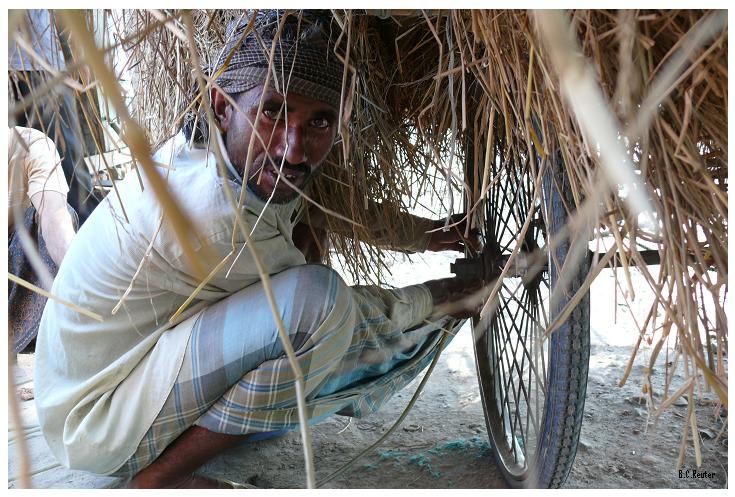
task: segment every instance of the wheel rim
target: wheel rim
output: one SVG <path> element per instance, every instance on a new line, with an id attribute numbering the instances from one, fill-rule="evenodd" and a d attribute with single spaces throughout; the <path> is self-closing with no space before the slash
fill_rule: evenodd
<path id="1" fill-rule="evenodd" d="M 542 337 L 549 321 L 549 273 L 546 268 L 531 274 L 511 268 L 496 297 L 497 306 L 489 319 L 475 325 L 477 361 L 487 422 L 496 457 L 506 475 L 515 480 L 527 480 L 531 475 L 542 439 L 550 343 Z M 506 261 L 517 245 L 516 236 L 520 233 L 529 210 L 533 209 L 532 219 L 515 260 L 522 260 L 546 244 L 546 236 L 539 196 L 535 195 L 533 170 L 528 165 L 525 169 L 509 168 L 493 172 L 492 176 L 497 182 L 491 191 L 484 212 L 485 217 L 484 230 L 485 243 L 495 254 L 496 261 Z"/>

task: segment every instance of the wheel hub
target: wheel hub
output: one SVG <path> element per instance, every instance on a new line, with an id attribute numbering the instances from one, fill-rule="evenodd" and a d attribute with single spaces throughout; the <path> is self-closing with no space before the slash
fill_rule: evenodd
<path id="1" fill-rule="evenodd" d="M 499 246 L 494 243 L 487 243 L 478 257 L 458 258 L 454 263 L 450 264 L 450 271 L 459 279 L 475 279 L 480 275 L 484 283 L 491 283 L 500 277 L 510 258 L 510 254 L 503 254 Z M 547 259 L 539 248 L 535 240 L 531 239 L 524 242 L 519 253 L 515 257 L 511 266 L 505 274 L 506 278 L 522 278 L 526 287 L 532 286 L 539 278 L 542 273 L 548 269 Z"/>
<path id="2" fill-rule="evenodd" d="M 506 261 L 499 247 L 496 243 L 487 243 L 478 256 L 465 258 L 458 258 L 454 263 L 450 264 L 450 270 L 457 278 L 464 279 L 477 279 L 477 275 L 481 275 L 483 282 L 488 283 L 497 279 L 501 274 Z"/>

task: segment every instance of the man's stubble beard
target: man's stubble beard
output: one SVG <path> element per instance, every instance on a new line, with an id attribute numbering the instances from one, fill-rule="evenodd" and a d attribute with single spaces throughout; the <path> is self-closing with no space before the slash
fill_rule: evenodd
<path id="1" fill-rule="evenodd" d="M 280 205 L 288 203 L 296 199 L 299 195 L 297 191 L 292 191 L 292 194 L 283 199 L 279 199 L 274 194 L 272 198 L 272 193 L 266 193 L 258 183 L 258 175 L 256 175 L 248 179 L 247 184 L 249 191 L 259 199 L 264 202 L 269 202 Z"/>
<path id="2" fill-rule="evenodd" d="M 247 185 L 250 191 L 259 199 L 265 202 L 269 202 L 280 205 L 289 203 L 297 199 L 301 194 L 293 189 L 291 193 L 288 197 L 281 199 L 276 198 L 276 196 L 271 197 L 272 193 L 266 193 L 258 183 L 259 174 L 255 174 L 247 180 Z M 303 186 L 298 189 L 301 191 L 305 191 L 323 171 L 323 166 L 319 166 L 319 167 L 312 169 L 305 181 Z M 279 179 L 279 185 L 284 179 Z M 239 171 L 242 178 L 242 171 Z"/>

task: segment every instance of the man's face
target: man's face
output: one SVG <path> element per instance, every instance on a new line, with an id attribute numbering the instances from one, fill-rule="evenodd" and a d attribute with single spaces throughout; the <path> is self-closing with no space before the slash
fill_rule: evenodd
<path id="1" fill-rule="evenodd" d="M 266 89 L 261 85 L 239 95 L 236 101 L 239 110 L 231 104 L 219 93 L 214 94 L 214 109 L 225 133 L 225 143 L 230 159 L 237 170 L 242 174 L 246 164 L 247 154 L 251 136 L 255 135 L 252 150 L 253 159 L 247 181 L 249 187 L 261 199 L 279 203 L 285 203 L 295 199 L 299 194 L 287 182 L 302 191 L 318 174 L 322 164 L 331 150 L 336 135 L 338 110 L 326 103 L 291 93 L 285 97 L 272 89 Z M 263 96 L 263 108 L 259 119 L 257 112 Z"/>

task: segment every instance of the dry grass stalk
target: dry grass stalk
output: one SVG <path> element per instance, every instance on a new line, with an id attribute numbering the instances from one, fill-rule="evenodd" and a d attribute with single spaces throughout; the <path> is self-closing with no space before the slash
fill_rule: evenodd
<path id="1" fill-rule="evenodd" d="M 8 279 L 13 282 L 45 297 L 56 301 L 67 307 L 96 321 L 103 322 L 103 317 L 96 313 L 80 307 L 74 303 L 61 298 L 37 286 L 22 279 L 11 273 L 8 273 Z"/>
<path id="2" fill-rule="evenodd" d="M 129 146 L 133 155 L 142 167 L 151 187 L 160 201 L 167 221 L 171 223 L 187 260 L 194 274 L 201 278 L 207 274 L 206 267 L 211 266 L 214 254 L 211 248 L 206 245 L 198 234 L 197 230 L 170 194 L 166 185 L 152 160 L 150 145 L 140 125 L 130 117 L 128 109 L 122 96 L 122 92 L 115 74 L 108 68 L 101 50 L 97 48 L 93 35 L 89 29 L 84 14 L 80 11 L 61 11 L 61 16 L 85 55 L 85 59 L 91 67 L 121 120 L 125 139 Z M 192 238 L 202 245 L 198 256 L 194 248 Z"/>

